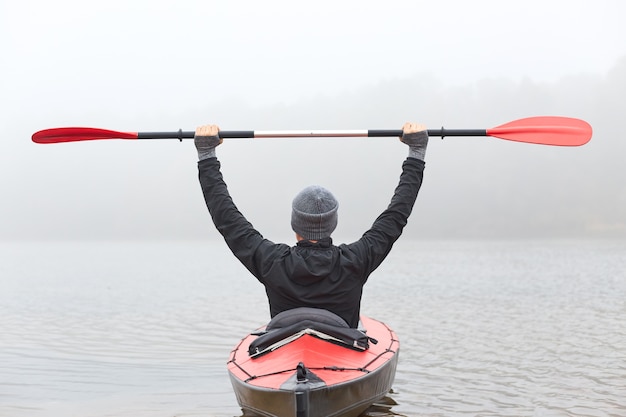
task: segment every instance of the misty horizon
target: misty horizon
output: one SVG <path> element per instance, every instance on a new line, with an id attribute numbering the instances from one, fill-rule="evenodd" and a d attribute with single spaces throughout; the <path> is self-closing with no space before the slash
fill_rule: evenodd
<path id="1" fill-rule="evenodd" d="M 124 131 L 193 130 L 200 124 L 217 123 L 223 130 L 342 129 L 400 129 L 405 121 L 421 122 L 432 128 L 489 128 L 520 118 L 535 116 L 564 116 L 584 119 L 595 130 L 589 144 L 573 148 L 526 144 L 491 138 L 431 138 L 426 157 L 425 179 L 403 239 L 566 238 L 626 237 L 626 168 L 622 161 L 626 145 L 619 128 L 626 108 L 626 51 L 620 18 L 624 3 L 609 1 L 566 9 L 537 2 L 547 13 L 537 17 L 530 8 L 519 9 L 520 20 L 505 22 L 494 19 L 491 27 L 469 25 L 467 16 L 504 17 L 513 6 L 484 0 L 473 8 L 463 4 L 449 12 L 444 5 L 408 3 L 405 8 L 435 16 L 445 11 L 453 25 L 443 28 L 431 18 L 411 28 L 411 16 L 398 6 L 358 9 L 343 3 L 330 15 L 321 8 L 307 8 L 307 18 L 297 23 L 252 2 L 248 14 L 224 5 L 159 4 L 148 11 L 118 2 L 89 6 L 66 0 L 59 7 L 36 1 L 38 8 L 29 16 L 27 5 L 4 5 L 2 37 L 7 40 L 2 87 L 5 136 L 0 153 L 2 204 L 0 208 L 0 240 L 117 240 L 220 239 L 206 210 L 197 178 L 194 141 L 138 141 L 108 140 L 48 145 L 32 144 L 30 136 L 39 129 L 67 126 L 90 126 Z M 395 138 L 227 139 L 217 150 L 225 180 L 239 209 L 266 238 L 277 241 L 293 239 L 289 221 L 292 196 L 309 184 L 322 184 L 339 198 L 339 225 L 334 237 L 337 242 L 357 240 L 389 203 L 408 149 Z M 137 17 L 145 16 L 163 24 L 175 17 L 192 19 L 185 31 L 162 30 Z M 341 26 L 342 17 L 354 12 L 369 20 L 380 16 L 380 27 Z M 532 34 L 522 22 L 526 13 L 540 23 Z M 203 27 L 202 10 L 221 18 Z M 297 6 L 282 6 L 282 14 L 297 13 Z M 327 19 L 328 25 L 322 31 L 314 19 Z M 115 31 L 110 31 L 107 19 L 119 22 Z M 228 22 L 236 22 L 239 30 L 229 30 Z M 33 25 L 19 25 L 28 16 Z M 268 20 L 262 26 L 256 15 Z"/>

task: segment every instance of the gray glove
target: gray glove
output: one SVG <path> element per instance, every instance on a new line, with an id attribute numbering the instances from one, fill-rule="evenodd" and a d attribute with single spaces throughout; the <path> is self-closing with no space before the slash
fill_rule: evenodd
<path id="1" fill-rule="evenodd" d="M 425 161 L 425 155 L 429 138 L 427 130 L 424 125 L 412 123 L 406 123 L 403 127 L 403 134 L 401 138 L 401 141 L 409 146 L 409 157 L 415 158 L 420 160 Z"/>
<path id="2" fill-rule="evenodd" d="M 206 125 L 197 128 L 195 132 L 194 141 L 198 154 L 199 161 L 214 157 L 216 157 L 215 148 L 222 143 L 223 139 L 219 137 L 219 127 L 216 125 Z"/>

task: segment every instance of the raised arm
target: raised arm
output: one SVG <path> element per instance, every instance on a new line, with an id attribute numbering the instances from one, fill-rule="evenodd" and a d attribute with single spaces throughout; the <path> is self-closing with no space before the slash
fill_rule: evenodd
<path id="1" fill-rule="evenodd" d="M 347 246 L 348 250 L 353 250 L 359 254 L 360 259 L 367 259 L 364 278 L 367 279 L 370 273 L 378 267 L 388 254 L 396 240 L 400 237 L 411 213 L 422 183 L 425 164 L 424 160 L 428 141 L 428 134 L 425 125 L 413 123 L 406 123 L 403 127 L 403 134 L 400 140 L 409 146 L 409 154 L 402 166 L 402 173 L 390 203 L 386 210 L 382 212 L 374 222 L 371 228 L 356 242 Z"/>
<path id="2" fill-rule="evenodd" d="M 195 143 L 198 154 L 198 160 L 199 179 L 206 204 L 214 224 L 235 256 L 243 263 L 246 268 L 256 275 L 258 271 L 254 259 L 255 252 L 261 245 L 272 246 L 271 242 L 265 240 L 262 236 L 246 219 L 233 202 L 223 178 L 220 168 L 220 163 L 216 157 L 215 148 L 223 142 L 219 137 L 219 128 L 215 125 L 200 126 L 196 131 Z"/>

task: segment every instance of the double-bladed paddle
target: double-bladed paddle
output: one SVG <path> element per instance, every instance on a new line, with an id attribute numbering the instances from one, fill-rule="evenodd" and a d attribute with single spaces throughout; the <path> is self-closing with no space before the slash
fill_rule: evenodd
<path id="1" fill-rule="evenodd" d="M 579 146 L 588 142 L 592 135 L 592 128 L 588 123 L 582 120 L 573 118 L 553 116 L 531 117 L 517 120 L 489 129 L 429 129 L 428 134 L 433 137 L 460 136 L 488 136 L 512 141 L 546 145 L 565 146 Z M 107 139 L 176 139 L 180 140 L 194 138 L 195 131 L 157 132 L 122 132 L 104 129 L 83 127 L 67 127 L 42 130 L 32 135 L 33 142 L 44 144 Z M 398 137 L 402 135 L 402 130 L 296 130 L 272 131 L 227 131 L 219 131 L 219 136 L 223 138 L 277 138 L 310 137 Z"/>

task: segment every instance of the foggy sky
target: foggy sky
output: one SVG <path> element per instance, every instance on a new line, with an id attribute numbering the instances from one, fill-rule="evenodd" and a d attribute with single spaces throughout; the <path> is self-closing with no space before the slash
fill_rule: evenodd
<path id="1" fill-rule="evenodd" d="M 0 239 L 156 239 L 217 238 L 198 186 L 194 141 L 100 141 L 47 145 L 32 144 L 30 137 L 35 131 L 51 127 L 86 126 L 130 131 L 191 130 L 203 123 L 218 123 L 224 130 L 333 129 L 399 129 L 405 121 L 422 122 L 433 128 L 487 128 L 527 116 L 556 115 L 583 118 L 595 128 L 591 143 L 575 149 L 515 143 L 492 138 L 432 138 L 427 151 L 425 181 L 405 234 L 417 238 L 473 238 L 626 236 L 626 142 L 619 128 L 626 110 L 626 3 L 619 1 L 466 1 L 416 2 L 320 1 L 304 5 L 296 2 L 138 1 L 27 1 L 0 3 L 1 92 L 0 191 Z M 293 239 L 289 223 L 290 201 L 301 188 L 316 183 L 330 188 L 340 201 L 337 241 L 356 240 L 388 203 L 408 149 L 395 138 L 345 139 L 291 139 L 227 140 L 217 151 L 229 189 L 238 207 L 265 236 L 274 240 Z"/>

